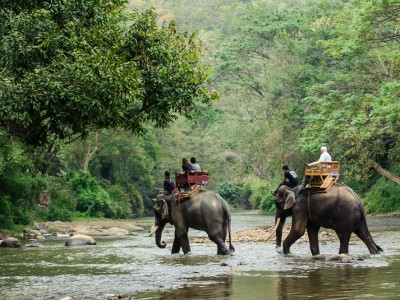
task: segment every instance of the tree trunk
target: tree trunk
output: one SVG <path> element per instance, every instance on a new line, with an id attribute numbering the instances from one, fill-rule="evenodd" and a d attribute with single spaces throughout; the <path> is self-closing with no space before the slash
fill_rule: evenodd
<path id="1" fill-rule="evenodd" d="M 83 171 L 86 172 L 88 171 L 89 163 L 92 158 L 94 155 L 100 148 L 99 144 L 98 143 L 99 133 L 98 131 L 96 132 L 95 145 L 92 151 L 91 150 L 91 146 L 89 145 L 87 146 L 87 150 L 83 167 Z"/>
<path id="2" fill-rule="evenodd" d="M 379 164 L 374 161 L 371 161 L 371 163 L 374 169 L 383 176 L 388 179 L 398 184 L 400 184 L 400 178 L 396 176 L 382 168 Z"/>

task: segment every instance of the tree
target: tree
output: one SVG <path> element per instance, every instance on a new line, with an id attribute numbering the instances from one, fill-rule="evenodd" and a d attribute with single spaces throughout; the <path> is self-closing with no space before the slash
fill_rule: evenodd
<path id="1" fill-rule="evenodd" d="M 316 30 L 325 31 L 331 26 L 333 34 L 330 38 L 319 41 L 325 52 L 325 62 L 329 67 L 329 75 L 323 82 L 309 86 L 309 97 L 304 99 L 303 106 L 307 114 L 302 138 L 304 147 L 316 147 L 321 140 L 320 132 L 326 133 L 323 138 L 329 141 L 334 141 L 345 159 L 351 163 L 355 175 L 364 177 L 369 174 L 372 168 L 387 178 L 399 184 L 400 179 L 385 169 L 389 170 L 400 162 L 399 152 L 400 144 L 400 105 L 398 99 L 400 92 L 400 49 L 399 45 L 400 37 L 398 33 L 400 29 L 400 5 L 398 1 L 392 0 L 385 1 L 370 0 L 366 1 L 352 1 L 349 8 L 345 10 L 334 19 L 330 18 L 325 19 Z"/>
<path id="2" fill-rule="evenodd" d="M 158 27 L 154 11 L 123 13 L 124 0 L 94 1 L 67 0 L 59 1 L 18 1 L 5 0 L 0 9 L 0 125 L 6 128 L 11 135 L 18 136 L 27 144 L 41 146 L 59 139 L 71 140 L 105 128 L 123 128 L 137 134 L 144 132 L 146 122 L 162 128 L 181 115 L 190 118 L 195 114 L 194 103 L 201 102 L 207 103 L 218 97 L 217 92 L 207 90 L 209 70 L 202 60 L 201 44 L 194 34 L 180 33 L 174 22 Z"/>

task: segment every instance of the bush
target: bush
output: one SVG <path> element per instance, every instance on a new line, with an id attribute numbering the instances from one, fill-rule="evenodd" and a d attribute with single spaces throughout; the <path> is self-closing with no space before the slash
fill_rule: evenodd
<path id="1" fill-rule="evenodd" d="M 16 200 L 12 200 L 10 196 L 6 195 L 6 196 L 2 195 L 4 196 L 0 196 L 0 229 L 12 229 L 16 224 L 24 225 L 28 224 L 32 221 L 32 217 L 30 213 L 29 207 L 25 201 L 20 199 Z"/>
<path id="2" fill-rule="evenodd" d="M 0 196 L 0 229 L 12 228 L 14 225 L 14 218 L 13 207 L 12 202 L 10 196 Z"/>
<path id="3" fill-rule="evenodd" d="M 45 179 L 40 175 L 34 176 L 31 172 L 33 163 L 28 156 L 24 154 L 21 146 L 16 143 L 12 143 L 0 130 L 0 220 L 0 227 L 10 229 L 17 224 L 25 225 L 30 223 L 32 219 L 31 210 L 36 206 L 36 200 L 38 195 L 45 185 Z"/>
<path id="4" fill-rule="evenodd" d="M 47 214 L 46 219 L 50 221 L 54 221 L 58 220 L 63 221 L 73 221 L 73 215 L 76 205 L 76 199 L 72 196 L 68 186 L 62 179 L 52 177 L 49 181 L 48 190 L 51 196 L 51 202 Z"/>
<path id="5" fill-rule="evenodd" d="M 132 205 L 131 205 L 129 196 L 126 191 L 124 191 L 122 187 L 118 185 L 113 185 L 106 191 L 109 193 L 110 197 L 111 200 L 115 209 L 116 218 L 120 219 L 133 217 L 132 216 Z"/>
<path id="6" fill-rule="evenodd" d="M 140 193 L 133 184 L 129 184 L 127 190 L 128 194 L 130 203 L 132 208 L 133 216 L 138 217 L 139 217 L 143 216 L 144 212 L 144 202 L 142 197 Z"/>
<path id="7" fill-rule="evenodd" d="M 383 177 L 381 177 L 371 189 L 367 195 L 364 200 L 366 211 L 368 213 L 386 213 L 396 211 L 400 211 L 400 197 L 399 199 L 400 191 L 400 185 L 397 184 Z"/>
<path id="8" fill-rule="evenodd" d="M 88 216 L 93 217 L 105 217 L 112 218 L 117 216 L 116 210 L 113 206 L 110 198 L 108 193 L 102 188 L 95 178 L 91 176 L 89 172 L 76 172 L 69 181 L 71 189 L 75 194 L 77 198 L 76 210 L 84 213 Z"/>
<path id="9" fill-rule="evenodd" d="M 241 183 L 228 181 L 221 184 L 217 185 L 216 189 L 219 194 L 232 206 L 236 208 L 243 208 L 245 200 L 243 198 L 244 193 L 243 184 Z"/>
<path id="10" fill-rule="evenodd" d="M 253 209 L 259 208 L 263 213 L 273 213 L 275 210 L 275 198 L 269 192 L 272 188 L 271 183 L 260 179 L 255 178 L 246 183 L 246 190 L 250 190 L 249 197 L 249 203 Z"/>

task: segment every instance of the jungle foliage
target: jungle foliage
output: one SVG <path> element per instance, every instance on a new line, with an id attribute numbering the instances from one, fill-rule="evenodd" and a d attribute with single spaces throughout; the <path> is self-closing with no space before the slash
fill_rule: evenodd
<path id="1" fill-rule="evenodd" d="M 34 218 L 70 220 L 79 215 L 118 218 L 139 216 L 151 211 L 151 199 L 161 186 L 164 170 L 179 171 L 181 158 L 195 156 L 202 167 L 210 172 L 209 188 L 218 191 L 233 207 L 258 209 L 269 213 L 274 211 L 273 197 L 268 193 L 282 181 L 282 165 L 287 164 L 302 177 L 304 163 L 318 159 L 320 146 L 326 145 L 333 158 L 342 162 L 341 178 L 363 196 L 369 213 L 399 211 L 398 195 L 400 156 L 400 47 L 400 4 L 395 0 L 352 0 L 316 1 L 298 0 L 210 1 L 162 0 L 100 1 L 31 1 L 2 1 L 0 12 L 0 126 L 0 202 L 1 228 L 27 222 Z M 42 192 L 50 192 L 51 206 L 32 210 Z"/>

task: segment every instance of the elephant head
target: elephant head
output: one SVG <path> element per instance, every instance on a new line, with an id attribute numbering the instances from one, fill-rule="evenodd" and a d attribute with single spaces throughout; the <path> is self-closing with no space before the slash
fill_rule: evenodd
<path id="1" fill-rule="evenodd" d="M 277 216 L 282 218 L 285 213 L 286 215 L 296 202 L 295 196 L 295 192 L 291 189 L 286 186 L 281 186 L 278 190 L 275 202 L 277 210 Z"/>
<path id="2" fill-rule="evenodd" d="M 171 223 L 170 212 L 169 214 L 171 202 L 171 196 L 166 196 L 163 194 L 159 194 L 156 199 L 153 199 L 154 203 L 155 201 L 154 210 L 155 220 L 155 224 L 154 228 L 150 234 L 150 236 L 154 235 L 155 234 L 156 243 L 159 248 L 166 248 L 166 244 L 163 240 L 161 243 L 161 237 L 165 224 L 169 222 Z"/>
<path id="3" fill-rule="evenodd" d="M 266 239 L 268 240 L 273 237 L 276 232 L 276 242 L 277 250 L 279 246 L 280 248 L 282 237 L 282 232 L 286 217 L 291 215 L 291 209 L 296 202 L 295 195 L 294 191 L 287 187 L 283 185 L 278 190 L 275 201 L 276 208 L 275 225 L 272 234 Z"/>

